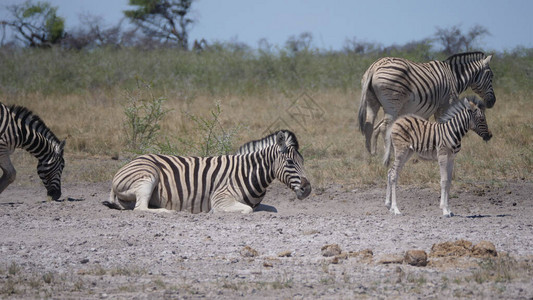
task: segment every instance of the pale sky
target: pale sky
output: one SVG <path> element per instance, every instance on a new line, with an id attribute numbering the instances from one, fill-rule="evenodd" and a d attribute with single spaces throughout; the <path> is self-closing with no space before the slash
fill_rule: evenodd
<path id="1" fill-rule="evenodd" d="M 312 33 L 314 46 L 324 49 L 340 50 L 347 39 L 380 44 L 384 46 L 399 45 L 432 37 L 438 27 L 445 29 L 458 24 L 465 34 L 473 25 L 480 25 L 488 29 L 491 35 L 484 37 L 480 44 L 487 51 L 494 50 L 498 51 L 511 50 L 518 46 L 533 48 L 533 0 L 449 0 L 443 1 L 421 0 L 379 0 L 373 1 L 325 0 L 273 0 L 265 1 L 243 0 L 197 0 L 193 5 L 193 16 L 196 22 L 190 33 L 190 42 L 204 38 L 209 42 L 218 41 L 236 41 L 245 43 L 256 48 L 260 39 L 265 38 L 272 44 L 282 46 L 290 36 L 297 36 L 304 32 Z M 132 8 L 128 6 L 128 0 L 47 0 L 54 6 L 58 7 L 58 14 L 66 19 L 66 30 L 72 29 L 79 25 L 79 16 L 84 13 L 102 17 L 105 25 L 116 25 L 123 16 L 123 11 Z M 6 19 L 5 5 L 25 2 L 21 0 L 0 0 L 0 18 Z"/>

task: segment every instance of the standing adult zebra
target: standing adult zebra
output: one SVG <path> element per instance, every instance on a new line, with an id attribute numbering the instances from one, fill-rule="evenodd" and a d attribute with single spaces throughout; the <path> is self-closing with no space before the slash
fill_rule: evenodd
<path id="1" fill-rule="evenodd" d="M 493 74 L 489 66 L 492 56 L 486 56 L 481 52 L 470 52 L 451 56 L 444 61 L 431 61 L 427 63 L 417 63 L 401 58 L 382 58 L 373 63 L 364 74 L 361 82 L 362 86 L 361 99 L 358 116 L 360 129 L 365 136 L 366 148 L 373 156 L 376 151 L 377 136 L 381 133 L 385 133 L 390 124 L 399 116 L 411 113 L 427 119 L 432 115 L 437 119 L 455 101 L 459 99 L 459 95 L 469 87 L 485 100 L 486 107 L 492 108 L 496 100 L 493 89 L 492 82 Z M 380 107 L 384 108 L 384 119 L 374 128 L 374 122 Z M 388 144 L 385 134 L 385 144 Z"/>
<path id="2" fill-rule="evenodd" d="M 422 159 L 437 160 L 440 166 L 441 188 L 440 208 L 442 208 L 444 216 L 454 216 L 448 207 L 448 198 L 451 182 L 455 156 L 460 151 L 462 139 L 469 129 L 473 130 L 487 142 L 493 136 L 488 128 L 484 112 L 485 104 L 475 97 L 471 97 L 455 102 L 441 118 L 438 123 L 431 122 L 414 115 L 401 117 L 394 122 L 387 134 L 389 136 L 388 140 L 393 146 L 395 159 L 393 165 L 388 172 L 386 199 L 385 203 L 392 213 L 401 214 L 396 203 L 396 186 L 399 174 L 403 166 L 409 159 L 416 152 Z M 388 150 L 384 156 L 384 164 L 388 165 L 390 156 Z M 392 148 L 387 146 L 387 150 Z"/>
<path id="3" fill-rule="evenodd" d="M 61 175 L 65 164 L 63 156 L 65 140 L 60 142 L 58 139 L 39 117 L 23 106 L 11 105 L 9 108 L 0 102 L 0 167 L 3 171 L 3 175 L 0 179 L 0 194 L 10 184 L 16 179 L 16 171 L 11 163 L 10 156 L 16 148 L 22 148 L 28 151 L 38 159 L 37 172 L 47 190 L 47 195 L 56 201 L 61 195 Z"/>
<path id="4" fill-rule="evenodd" d="M 287 142 L 285 135 L 281 132 L 276 135 L 276 143 L 260 150 L 240 155 L 228 155 L 209 157 L 189 157 L 158 155 L 143 155 L 138 157 L 119 170 L 113 179 L 109 202 L 104 202 L 108 207 L 120 209 L 148 210 L 149 205 L 156 207 L 163 211 L 168 210 L 189 211 L 195 213 L 211 211 L 216 212 L 235 212 L 250 213 L 262 200 L 270 183 L 276 178 L 293 190 L 299 199 L 305 199 L 311 192 L 311 186 L 306 177 L 303 164 L 303 158 L 295 147 Z"/>

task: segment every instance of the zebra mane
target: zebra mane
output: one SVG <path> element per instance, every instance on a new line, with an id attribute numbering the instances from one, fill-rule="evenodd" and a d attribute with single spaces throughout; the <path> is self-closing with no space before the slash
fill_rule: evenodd
<path id="1" fill-rule="evenodd" d="M 279 130 L 261 139 L 251 141 L 244 144 L 235 152 L 238 154 L 242 154 L 257 151 L 272 145 L 276 144 L 276 138 L 278 133 L 281 132 L 285 135 L 285 142 L 287 147 L 291 146 L 298 150 L 299 148 L 299 144 L 297 139 L 294 133 L 288 130 Z"/>
<path id="2" fill-rule="evenodd" d="M 468 96 L 463 99 L 464 100 L 459 100 L 455 101 L 443 115 L 438 119 L 438 123 L 444 123 L 448 121 L 454 117 L 460 112 L 464 110 L 464 109 L 468 107 L 469 103 L 473 103 L 474 104 L 483 111 L 485 110 L 485 103 L 477 97 L 475 96 Z M 468 101 L 463 101 L 466 100 Z"/>
<path id="3" fill-rule="evenodd" d="M 461 64 L 468 63 L 473 61 L 477 61 L 481 60 L 485 58 L 485 54 L 484 53 L 479 51 L 474 51 L 476 52 L 468 52 L 455 54 L 447 58 L 444 62 L 446 62 L 452 64 L 457 64 L 457 63 Z"/>
<path id="4" fill-rule="evenodd" d="M 60 140 L 56 137 L 54 133 L 49 129 L 41 118 L 37 115 L 27 108 L 22 106 L 16 105 L 12 105 L 8 108 L 12 114 L 16 116 L 15 119 L 23 119 L 24 122 L 22 124 L 32 128 L 37 131 L 41 134 L 47 139 L 58 144 L 61 144 Z"/>

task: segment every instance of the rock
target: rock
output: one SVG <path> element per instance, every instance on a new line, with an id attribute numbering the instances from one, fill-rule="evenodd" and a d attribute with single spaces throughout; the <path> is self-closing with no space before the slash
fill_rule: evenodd
<path id="1" fill-rule="evenodd" d="M 249 246 L 245 246 L 240 252 L 241 256 L 246 257 L 255 257 L 259 255 L 259 253 L 254 249 Z"/>
<path id="2" fill-rule="evenodd" d="M 404 260 L 404 257 L 400 255 L 388 254 L 384 254 L 377 259 L 376 263 L 379 264 L 402 264 Z"/>
<path id="3" fill-rule="evenodd" d="M 350 251 L 348 254 L 349 257 L 353 257 L 357 258 L 360 262 L 364 262 L 368 263 L 372 262 L 373 256 L 373 251 L 370 249 L 365 249 L 363 250 L 354 252 Z"/>
<path id="4" fill-rule="evenodd" d="M 446 242 L 434 244 L 431 249 L 429 257 L 445 257 L 452 256 L 457 257 L 470 256 L 472 249 L 472 242 L 465 240 L 460 240 L 453 242 Z"/>
<path id="5" fill-rule="evenodd" d="M 340 255 L 342 251 L 338 245 L 339 244 L 329 244 L 331 245 L 326 245 L 321 248 L 322 255 L 326 257 L 337 256 L 335 255 Z"/>
<path id="6" fill-rule="evenodd" d="M 405 263 L 406 263 L 413 266 L 418 266 L 418 267 L 422 266 L 426 266 L 428 262 L 426 252 L 422 250 L 407 250 L 405 254 L 404 259 Z"/>
<path id="7" fill-rule="evenodd" d="M 497 252 L 495 247 L 494 244 L 488 241 L 480 241 L 479 243 L 473 246 L 472 251 L 472 255 L 476 257 L 493 257 L 497 256 Z"/>
<path id="8" fill-rule="evenodd" d="M 292 251 L 288 250 L 287 251 L 283 251 L 277 254 L 278 257 L 291 257 L 292 255 Z"/>

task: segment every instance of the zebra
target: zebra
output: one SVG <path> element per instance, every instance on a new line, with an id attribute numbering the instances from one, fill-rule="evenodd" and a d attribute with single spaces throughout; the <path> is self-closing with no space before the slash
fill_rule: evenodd
<path id="1" fill-rule="evenodd" d="M 280 130 L 267 136 L 261 139 L 248 142 L 244 144 L 237 150 L 235 154 L 243 154 L 257 151 L 272 145 L 276 143 L 276 139 L 277 135 L 281 132 L 285 137 L 286 145 L 295 147 L 296 150 L 299 150 L 299 146 L 298 141 L 294 133 L 288 130 Z"/>
<path id="2" fill-rule="evenodd" d="M 399 174 L 403 166 L 409 159 L 413 153 L 417 153 L 421 158 L 439 162 L 441 181 L 441 190 L 440 207 L 443 211 L 443 215 L 449 217 L 454 216 L 448 206 L 448 198 L 455 156 L 461 149 L 461 140 L 470 128 L 486 141 L 491 140 L 492 134 L 488 127 L 485 116 L 485 104 L 479 99 L 474 96 L 470 96 L 454 103 L 442 116 L 438 122 L 431 122 L 415 115 L 409 115 L 398 118 L 387 132 L 389 142 L 394 150 L 394 163 L 388 171 L 386 197 L 385 203 L 392 213 L 397 215 L 401 214 L 396 203 L 396 187 Z M 388 167 L 390 154 L 387 150 L 384 157 L 384 164 Z M 391 149 L 390 144 L 386 149 Z"/>
<path id="3" fill-rule="evenodd" d="M 110 200 L 102 203 L 111 208 L 120 209 L 149 210 L 148 206 L 156 207 L 155 211 L 188 211 L 192 213 L 207 212 L 233 212 L 250 213 L 262 200 L 268 186 L 274 179 L 278 179 L 294 191 L 298 199 L 305 199 L 311 193 L 311 185 L 305 174 L 303 158 L 295 146 L 290 144 L 282 132 L 277 132 L 276 143 L 260 150 L 240 155 L 227 155 L 207 157 L 187 157 L 150 154 L 139 156 L 120 169 L 113 178 Z"/>
<path id="4" fill-rule="evenodd" d="M 379 59 L 370 66 L 363 75 L 361 82 L 362 87 L 360 107 L 358 113 L 359 128 L 365 137 L 365 145 L 367 150 L 371 155 L 375 155 L 378 135 L 386 132 L 391 123 L 399 116 L 412 113 L 427 119 L 433 114 L 437 120 L 440 115 L 446 111 L 451 104 L 459 99 L 459 95 L 469 87 L 484 100 L 487 108 L 493 107 L 496 100 L 492 84 L 493 73 L 489 65 L 493 55 L 486 56 L 481 52 L 468 52 L 451 56 L 444 61 L 432 61 L 425 63 L 417 63 L 401 58 L 388 57 Z M 374 122 L 380 107 L 384 108 L 384 119 L 374 128 Z"/>
<path id="5" fill-rule="evenodd" d="M 29 152 L 38 159 L 37 172 L 47 191 L 47 195 L 54 200 L 58 200 L 61 196 L 61 176 L 65 163 L 63 155 L 66 140 L 60 141 L 38 116 L 34 114 L 28 109 L 22 106 L 12 105 L 8 107 L 0 102 L 0 167 L 3 171 L 3 175 L 0 179 L 0 193 L 4 191 L 16 178 L 16 171 L 11 162 L 10 156 L 16 148 L 22 148 Z"/>

